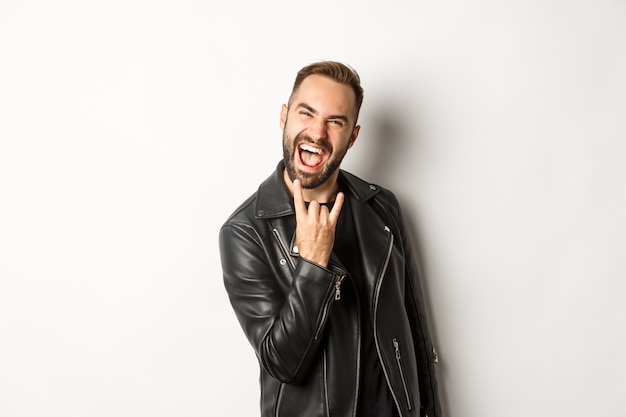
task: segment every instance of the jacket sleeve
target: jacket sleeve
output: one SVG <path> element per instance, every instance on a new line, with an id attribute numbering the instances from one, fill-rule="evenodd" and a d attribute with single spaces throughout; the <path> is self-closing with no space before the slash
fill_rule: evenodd
<path id="1" fill-rule="evenodd" d="M 280 287 L 276 275 L 276 271 L 262 240 L 256 231 L 250 225 L 227 223 L 221 229 L 219 239 L 220 250 L 225 287 L 236 315 L 263 368 L 272 376 L 281 382 L 290 383 L 297 383 L 301 381 L 317 350 L 329 311 L 334 299 L 334 288 L 337 277 L 331 271 L 302 258 L 298 258 L 291 285 L 287 291 Z"/>
<path id="2" fill-rule="evenodd" d="M 439 397 L 435 365 L 437 358 L 428 327 L 428 323 L 423 294 L 421 286 L 417 259 L 410 237 L 407 232 L 409 229 L 405 218 L 399 213 L 399 230 L 401 235 L 405 258 L 405 307 L 411 324 L 412 334 L 418 369 L 419 387 L 421 404 L 428 416 L 433 417 L 440 417 L 442 413 Z"/>

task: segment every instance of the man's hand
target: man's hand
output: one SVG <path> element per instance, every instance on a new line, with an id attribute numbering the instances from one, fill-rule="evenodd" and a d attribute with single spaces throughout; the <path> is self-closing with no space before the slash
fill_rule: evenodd
<path id="1" fill-rule="evenodd" d="M 320 205 L 318 201 L 311 201 L 307 210 L 304 200 L 301 184 L 299 180 L 294 180 L 294 201 L 296 216 L 296 243 L 298 247 L 300 256 L 327 268 L 334 241 L 336 224 L 343 204 L 344 198 L 343 193 L 338 193 L 336 197 L 334 205 L 331 211 L 325 206 Z"/>

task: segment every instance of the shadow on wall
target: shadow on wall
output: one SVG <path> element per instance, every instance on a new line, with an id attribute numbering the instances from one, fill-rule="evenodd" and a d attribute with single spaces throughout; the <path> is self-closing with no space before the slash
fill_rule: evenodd
<path id="1" fill-rule="evenodd" d="M 415 167 L 416 156 L 420 149 L 420 145 L 425 139 L 420 136 L 419 116 L 414 106 L 394 96 L 394 100 L 378 101 L 368 117 L 368 138 L 360 145 L 364 148 L 362 153 L 363 163 L 359 170 L 363 177 L 384 187 L 389 187 L 397 196 L 403 209 L 408 228 L 407 232 L 412 242 L 418 264 L 426 311 L 429 317 L 429 323 L 431 336 L 439 354 L 438 374 L 440 399 L 445 414 L 450 409 L 445 387 L 445 382 L 447 375 L 445 364 L 445 354 L 439 346 L 437 333 L 436 318 L 431 307 L 428 285 L 428 279 L 424 272 L 426 267 L 422 254 L 421 247 L 428 243 L 421 240 L 418 231 L 419 221 L 414 221 L 419 214 L 409 211 L 402 195 L 413 194 L 415 183 L 412 179 L 421 171 Z"/>
<path id="2" fill-rule="evenodd" d="M 403 176 L 403 170 L 412 168 L 407 157 L 415 153 L 418 136 L 415 131 L 415 121 L 403 108 L 405 104 L 401 101 L 388 100 L 377 102 L 368 119 L 367 136 L 366 143 L 359 145 L 366 148 L 366 159 L 370 160 L 362 168 L 364 178 L 368 178 L 382 185 L 398 183 L 406 176 L 406 171 Z"/>

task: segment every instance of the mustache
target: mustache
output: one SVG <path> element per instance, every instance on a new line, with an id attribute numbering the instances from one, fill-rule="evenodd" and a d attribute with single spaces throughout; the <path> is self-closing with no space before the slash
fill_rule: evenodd
<path id="1" fill-rule="evenodd" d="M 296 136 L 296 138 L 295 143 L 299 145 L 300 143 L 304 142 L 312 144 L 317 146 L 323 149 L 330 154 L 331 153 L 333 152 L 333 147 L 328 141 L 324 140 L 316 140 L 318 141 L 313 140 L 310 136 L 304 134 L 300 134 Z"/>

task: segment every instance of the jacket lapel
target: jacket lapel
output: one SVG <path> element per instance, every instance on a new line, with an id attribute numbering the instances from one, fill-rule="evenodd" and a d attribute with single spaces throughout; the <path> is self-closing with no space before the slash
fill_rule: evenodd
<path id="1" fill-rule="evenodd" d="M 361 280 L 366 287 L 368 294 L 373 295 L 377 284 L 385 267 L 392 237 L 389 228 L 384 221 L 371 207 L 368 201 L 380 192 L 375 185 L 369 184 L 355 176 L 344 171 L 340 172 L 340 180 L 343 186 L 352 198 L 351 208 L 355 233 L 355 244 L 358 244 L 362 254 L 362 270 L 364 275 Z"/>

